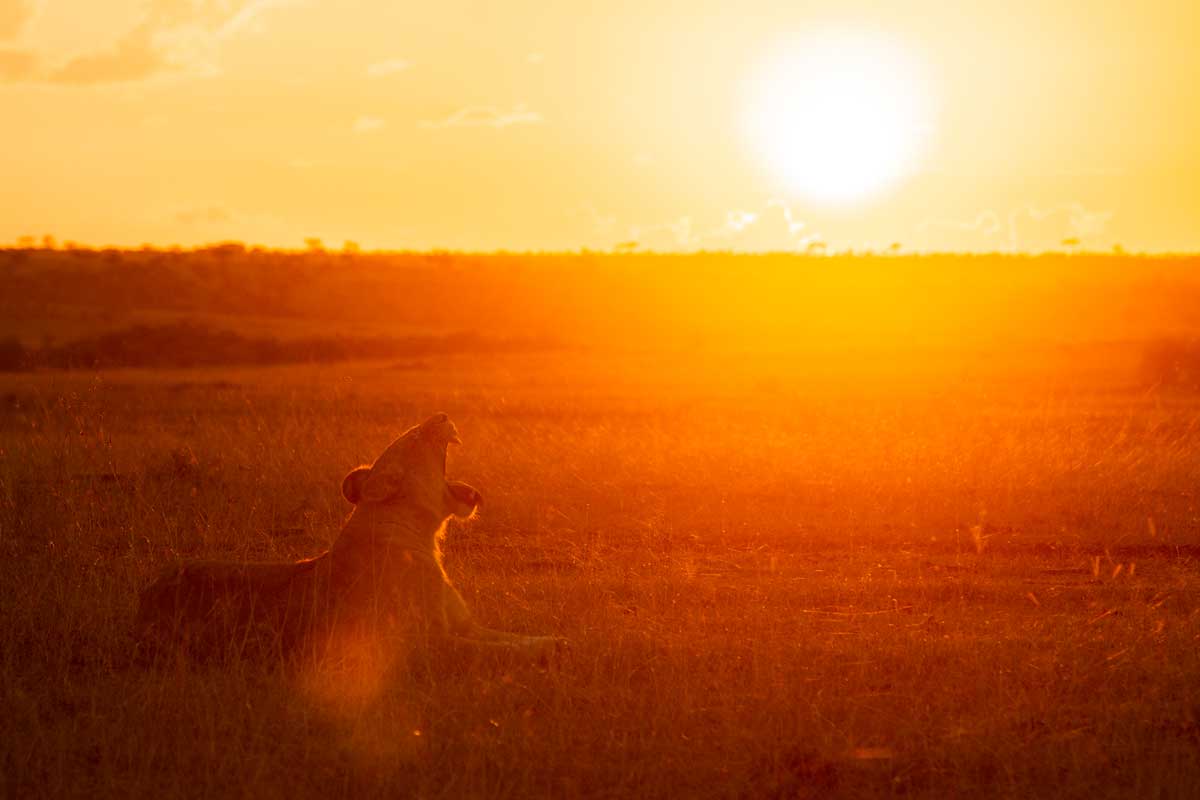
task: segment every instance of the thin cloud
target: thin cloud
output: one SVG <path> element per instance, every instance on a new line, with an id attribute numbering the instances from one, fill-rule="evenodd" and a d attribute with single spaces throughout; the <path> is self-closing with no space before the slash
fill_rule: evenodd
<path id="1" fill-rule="evenodd" d="M 410 66 L 409 62 L 403 59 L 397 58 L 393 58 L 371 64 L 367 69 L 366 73 L 369 78 L 381 78 L 396 74 L 407 70 Z"/>
<path id="2" fill-rule="evenodd" d="M 683 216 L 673 221 L 659 224 L 630 226 L 630 242 L 626 243 L 653 251 L 658 250 L 685 250 L 694 249 L 697 244 L 697 240 L 694 235 L 691 217 Z"/>
<path id="3" fill-rule="evenodd" d="M 731 236 L 739 234 L 743 232 L 749 227 L 756 223 L 758 219 L 758 214 L 742 210 L 732 210 L 727 212 L 724 225 L 713 234 L 719 236 Z"/>
<path id="4" fill-rule="evenodd" d="M 785 202 L 775 199 L 768 201 L 768 209 L 778 209 L 786 225 L 789 236 L 799 236 L 806 226 L 802 221 L 795 219 L 791 208 Z"/>
<path id="5" fill-rule="evenodd" d="M 1008 249 L 1008 225 L 1001 213 L 991 209 L 985 209 L 968 219 L 936 217 L 926 219 L 917 225 L 915 231 L 916 249 L 928 251 L 982 251 L 993 252 Z"/>
<path id="6" fill-rule="evenodd" d="M 48 76 L 50 82 L 79 86 L 136 81 L 171 69 L 171 65 L 153 45 L 150 27 L 142 26 L 128 34 L 109 50 L 88 54 L 74 58 Z"/>
<path id="7" fill-rule="evenodd" d="M 722 225 L 698 238 L 697 244 L 702 247 L 710 247 L 745 252 L 762 252 L 773 251 L 786 252 L 807 251 L 812 243 L 819 240 L 819 236 L 806 233 L 806 225 L 795 218 L 791 209 L 785 202 L 771 199 L 761 211 L 750 211 L 739 209 L 728 211 Z"/>
<path id="8" fill-rule="evenodd" d="M 964 221 L 941 218 L 933 218 L 922 221 L 918 226 L 917 230 L 922 233 L 931 230 L 944 230 L 970 232 L 976 232 L 988 236 L 993 235 L 1000 232 L 1004 226 L 998 214 L 991 210 L 982 211 L 972 220 Z"/>
<path id="9" fill-rule="evenodd" d="M 526 60 L 529 64 L 539 65 L 545 62 L 545 57 L 543 53 L 537 52 L 527 53 Z"/>
<path id="10" fill-rule="evenodd" d="M 386 123 L 383 119 L 372 116 L 365 115 L 357 118 L 352 125 L 352 131 L 357 134 L 365 134 L 380 130 L 385 127 Z"/>
<path id="11" fill-rule="evenodd" d="M 1010 245 L 1013 250 L 1023 249 L 1031 251 L 1057 247 L 1066 240 L 1071 239 L 1084 244 L 1104 233 L 1107 225 L 1113 216 L 1113 212 L 1089 210 L 1080 203 L 1075 202 L 1046 208 L 1030 205 L 1013 211 L 1009 216 L 1009 229 Z"/>
<path id="12" fill-rule="evenodd" d="M 221 24 L 216 31 L 217 35 L 223 38 L 228 38 L 246 30 L 262 32 L 262 15 L 269 9 L 296 4 L 300 0 L 251 0 L 245 3 Z"/>
<path id="13" fill-rule="evenodd" d="M 758 210 L 732 209 L 726 212 L 724 220 L 716 227 L 698 230 L 691 217 L 684 216 L 670 222 L 648 225 L 633 225 L 628 230 L 628 239 L 620 242 L 619 248 L 623 250 L 643 249 L 653 251 L 725 250 L 739 252 L 794 252 L 811 253 L 823 250 L 824 242 L 820 234 L 809 232 L 805 223 L 795 218 L 791 208 L 781 200 L 771 200 Z"/>
<path id="14" fill-rule="evenodd" d="M 544 120 L 540 113 L 530 110 L 523 104 L 519 104 L 510 111 L 503 111 L 491 106 L 477 106 L 461 108 L 442 120 L 424 120 L 420 122 L 420 127 L 435 129 L 458 127 L 481 127 L 502 128 L 517 125 L 541 124 Z"/>
<path id="15" fill-rule="evenodd" d="M 34 75 L 38 66 L 38 60 L 36 54 L 24 50 L 0 49 L 0 81 L 18 81 L 28 79 Z"/>
<path id="16" fill-rule="evenodd" d="M 1061 247 L 1066 242 L 1087 245 L 1105 232 L 1114 212 L 1092 210 L 1077 202 L 1042 208 L 1035 205 L 1025 205 L 1012 210 L 1003 216 L 995 210 L 982 210 L 973 219 L 963 220 L 940 218 L 927 219 L 917 226 L 917 232 L 931 237 L 926 246 L 936 249 L 963 250 L 999 250 L 1037 252 Z"/>
<path id="17" fill-rule="evenodd" d="M 222 42 L 247 31 L 261 30 L 262 16 L 267 9 L 294 4 L 297 0 L 197 0 L 190 2 L 175 0 L 150 0 L 141 20 L 111 43 L 72 57 L 51 70 L 36 70 L 37 53 L 32 67 L 28 58 L 7 58 L 0 68 L 0 79 L 10 81 L 33 80 L 72 86 L 91 86 L 142 81 L 164 75 L 212 76 L 220 73 L 219 60 Z M 0 26 L 6 23 L 5 11 L 14 0 L 0 0 Z M 22 9 L 31 4 L 18 1 Z"/>
<path id="18" fill-rule="evenodd" d="M 32 0 L 0 0 L 0 41 L 16 39 L 31 20 L 36 10 L 36 3 Z"/>

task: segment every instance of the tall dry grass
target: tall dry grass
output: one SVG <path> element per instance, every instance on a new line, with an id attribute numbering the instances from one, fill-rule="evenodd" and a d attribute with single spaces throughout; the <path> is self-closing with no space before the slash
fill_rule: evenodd
<path id="1" fill-rule="evenodd" d="M 5 796 L 476 797 L 993 796 L 1188 797 L 1200 783 L 1200 529 L 1197 510 L 1200 404 L 1192 394 L 1148 393 L 1061 369 L 1005 377 L 982 370 L 944 371 L 940 378 L 866 380 L 783 360 L 553 356 L 454 359 L 433 369 L 368 364 L 211 372 L 46 373 L 0 377 L 0 781 Z M 183 556 L 278 560 L 312 555 L 330 542 L 348 509 L 337 490 L 347 469 L 373 458 L 399 429 L 437 409 L 451 413 L 466 443 L 451 454 L 451 472 L 481 488 L 487 501 L 480 519 L 449 532 L 447 567 L 482 620 L 505 629 L 568 636 L 572 651 L 553 670 L 445 664 L 396 671 L 363 703 L 346 687 L 250 662 L 139 664 L 129 627 L 137 592 L 161 566 Z"/>

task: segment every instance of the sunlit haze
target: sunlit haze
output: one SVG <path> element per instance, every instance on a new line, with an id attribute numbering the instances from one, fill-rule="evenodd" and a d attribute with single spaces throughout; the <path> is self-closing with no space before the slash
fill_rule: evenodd
<path id="1" fill-rule="evenodd" d="M 47 235 L 94 245 L 192 245 L 228 239 L 296 249 L 314 237 L 335 248 L 350 240 L 365 248 L 732 250 L 874 249 L 1003 251 L 1061 249 L 1163 251 L 1200 250 L 1200 54 L 1200 5 L 1179 0 L 1116 4 L 1068 0 L 745 2 L 733 13 L 717 2 L 504 3 L 277 0 L 0 0 L 0 175 L 0 243 Z"/>
<path id="2" fill-rule="evenodd" d="M 169 797 L 725 800 L 729 798 L 1188 798 L 1200 788 L 1200 0 L 0 0 L 0 799 Z"/>

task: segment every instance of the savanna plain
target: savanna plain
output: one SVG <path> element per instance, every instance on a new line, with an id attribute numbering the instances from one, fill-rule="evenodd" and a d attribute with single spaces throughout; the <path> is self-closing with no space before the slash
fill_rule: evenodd
<path id="1" fill-rule="evenodd" d="M 887 256 L 793 257 L 272 253 L 232 245 L 200 251 L 1 251 L 0 494 L 0 791 L 6 796 L 268 797 L 1195 797 L 1200 780 L 1200 264 L 1195 258 Z M 290 561 L 328 548 L 349 511 L 340 481 L 410 425 L 445 410 L 461 431 L 447 473 L 479 488 L 485 500 L 477 518 L 448 528 L 445 567 L 481 622 L 511 631 L 563 636 L 570 644 L 552 664 L 415 662 L 365 686 L 335 674 L 318 678 L 250 659 L 145 658 L 132 630 L 137 594 L 161 569 L 186 557 Z"/>

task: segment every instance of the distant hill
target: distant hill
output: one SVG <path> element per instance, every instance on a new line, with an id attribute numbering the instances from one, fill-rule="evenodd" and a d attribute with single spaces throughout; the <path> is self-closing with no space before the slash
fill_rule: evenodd
<path id="1" fill-rule="evenodd" d="M 1073 254 L 1036 256 L 968 255 L 620 254 L 299 253 L 259 250 L 228 243 L 192 251 L 0 249 L 0 362 L 23 359 L 45 365 L 261 363 L 402 355 L 419 352 L 568 347 L 704 352 L 713 349 L 787 353 L 885 354 L 899 352 L 991 351 L 1188 341 L 1200 336 L 1200 258 Z"/>

